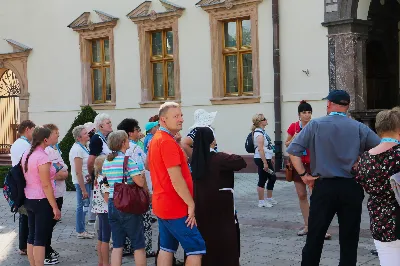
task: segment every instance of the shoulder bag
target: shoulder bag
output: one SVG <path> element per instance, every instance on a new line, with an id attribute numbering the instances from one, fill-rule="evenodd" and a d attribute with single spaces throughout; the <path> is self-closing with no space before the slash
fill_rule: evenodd
<path id="1" fill-rule="evenodd" d="M 135 184 L 127 184 L 128 162 L 130 156 L 125 156 L 123 166 L 123 179 L 122 183 L 114 183 L 114 193 L 113 198 L 115 207 L 120 211 L 125 213 L 129 213 L 139 215 L 143 214 L 149 210 L 150 197 L 148 192 L 143 188 Z"/>

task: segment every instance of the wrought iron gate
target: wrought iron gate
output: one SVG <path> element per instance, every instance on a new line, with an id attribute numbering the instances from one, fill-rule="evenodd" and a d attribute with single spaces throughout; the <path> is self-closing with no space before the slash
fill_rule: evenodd
<path id="1" fill-rule="evenodd" d="M 9 153 L 11 145 L 17 138 L 17 128 L 20 121 L 19 96 L 21 91 L 19 82 L 14 72 L 8 70 L 3 73 L 0 79 L 0 143 L 0 153 Z"/>

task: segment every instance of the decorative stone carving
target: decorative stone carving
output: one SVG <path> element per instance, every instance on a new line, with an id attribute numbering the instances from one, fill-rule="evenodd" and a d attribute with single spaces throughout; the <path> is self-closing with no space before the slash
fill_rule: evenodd
<path id="1" fill-rule="evenodd" d="M 153 21 L 157 20 L 161 18 L 166 18 L 175 17 L 179 18 L 182 14 L 185 9 L 185 8 L 169 2 L 165 0 L 159 0 L 165 8 L 167 10 L 164 12 L 158 13 L 153 10 L 149 12 L 151 4 L 151 1 L 146 1 L 142 3 L 128 14 L 127 17 L 136 23 L 140 21 L 150 20 Z"/>
<path id="2" fill-rule="evenodd" d="M 225 0 L 225 6 L 227 9 L 231 9 L 233 6 L 233 1 L 231 0 Z"/>
<path id="3" fill-rule="evenodd" d="M 102 21 L 103 22 L 93 23 L 93 22 L 89 20 L 90 12 L 85 12 L 71 23 L 67 26 L 75 31 L 81 31 L 88 30 L 92 31 L 99 28 L 106 27 L 113 27 L 117 24 L 118 18 L 108 14 L 101 11 L 95 10 L 95 13 L 99 16 Z"/>
<path id="4" fill-rule="evenodd" d="M 2 60 L 0 60 L 0 68 L 4 68 L 4 61 Z"/>

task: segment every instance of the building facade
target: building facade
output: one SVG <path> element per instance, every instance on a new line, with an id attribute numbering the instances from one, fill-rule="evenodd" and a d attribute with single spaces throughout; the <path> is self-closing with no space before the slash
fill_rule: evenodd
<path id="1" fill-rule="evenodd" d="M 81 106 L 90 105 L 98 112 L 105 112 L 111 115 L 114 126 L 125 117 L 137 118 L 142 127 L 148 118 L 158 112 L 158 107 L 162 102 L 172 100 L 182 104 L 185 118 L 183 134 L 193 124 L 193 111 L 199 108 L 218 112 L 215 125 L 219 148 L 239 154 L 245 154 L 244 141 L 251 127 L 251 117 L 257 113 L 264 113 L 270 123 L 266 130 L 273 140 L 277 130 L 282 132 L 281 141 L 286 140 L 286 128 L 297 119 L 297 106 L 302 99 L 312 103 L 315 118 L 326 114 L 325 102 L 321 100 L 332 89 L 347 89 L 353 98 L 351 109 L 355 118 L 372 124 L 371 116 L 380 108 L 390 108 L 398 104 L 399 84 L 399 0 L 329 0 L 307 1 L 249 0 L 154 0 L 150 1 L 130 0 L 108 1 L 104 0 L 70 1 L 53 0 L 29 1 L 12 1 L 0 0 L 0 4 L 8 8 L 0 10 L 0 75 L 11 69 L 19 83 L 19 119 L 30 118 L 38 124 L 53 122 L 59 126 L 61 135 L 65 134 Z M 2 103 L 1 112 L 5 113 L 6 109 Z M 11 124 L 2 118 L 2 124 Z"/>

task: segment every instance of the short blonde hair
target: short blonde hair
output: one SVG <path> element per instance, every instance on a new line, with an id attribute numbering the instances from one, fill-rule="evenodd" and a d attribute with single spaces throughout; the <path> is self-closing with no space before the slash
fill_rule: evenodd
<path id="1" fill-rule="evenodd" d="M 379 112 L 376 117 L 375 128 L 379 136 L 380 136 L 385 133 L 394 132 L 395 132 L 400 129 L 400 112 L 393 110 L 386 110 Z"/>
<path id="2" fill-rule="evenodd" d="M 112 153 L 108 155 L 107 159 L 108 161 L 112 161 L 117 155 L 117 151 L 121 150 L 123 144 L 128 138 L 128 137 L 127 133 L 123 130 L 117 130 L 117 131 L 110 133 L 107 140 L 107 143 L 110 149 L 110 150 L 114 151 Z"/>
<path id="3" fill-rule="evenodd" d="M 98 156 L 95 160 L 94 165 L 94 169 L 95 175 L 96 177 L 102 173 L 102 170 L 103 164 L 106 158 L 106 155 L 102 155 Z"/>
<path id="4" fill-rule="evenodd" d="M 160 117 L 166 114 L 167 111 L 171 108 L 178 108 L 181 106 L 178 103 L 174 102 L 166 102 L 160 106 L 159 111 L 159 117 Z"/>
<path id="5" fill-rule="evenodd" d="M 263 114 L 259 113 L 260 114 L 255 114 L 252 118 L 252 122 L 253 124 L 251 128 L 251 131 L 254 132 L 257 127 L 259 127 L 260 122 L 262 121 L 263 117 L 266 117 Z"/>

